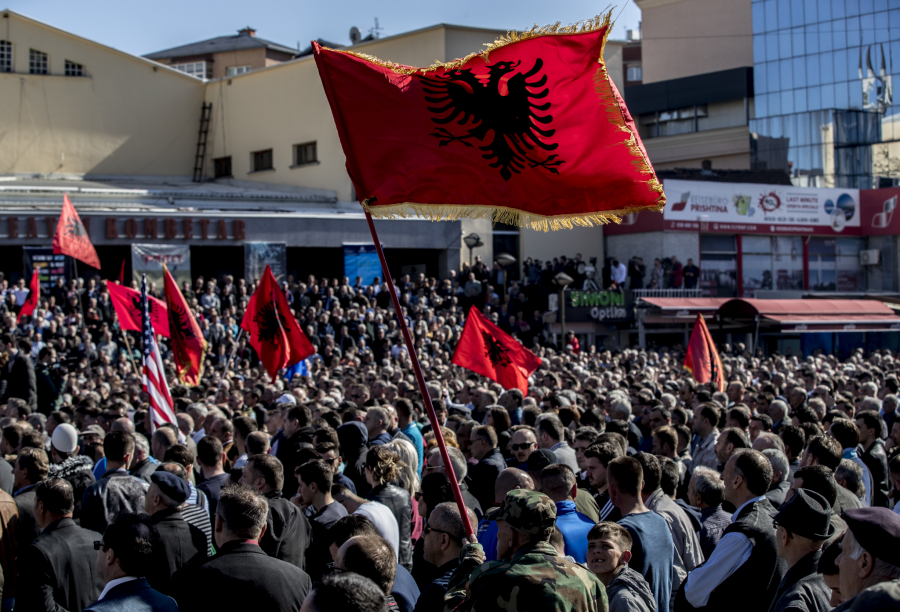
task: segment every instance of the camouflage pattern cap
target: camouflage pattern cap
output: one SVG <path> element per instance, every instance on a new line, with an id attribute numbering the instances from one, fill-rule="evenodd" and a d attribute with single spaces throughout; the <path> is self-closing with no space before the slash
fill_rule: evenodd
<path id="1" fill-rule="evenodd" d="M 521 489 L 516 489 L 509 492 L 498 509 L 484 517 L 489 521 L 504 520 L 512 527 L 530 535 L 547 535 L 554 526 L 557 513 L 555 504 L 549 497 L 536 491 Z"/>

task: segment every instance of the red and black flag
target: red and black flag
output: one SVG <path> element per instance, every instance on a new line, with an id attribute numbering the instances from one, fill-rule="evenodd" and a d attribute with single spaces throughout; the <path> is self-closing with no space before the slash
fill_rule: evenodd
<path id="1" fill-rule="evenodd" d="M 17 324 L 21 319 L 22 317 L 32 315 L 36 309 L 40 299 L 40 288 L 39 273 L 37 268 L 34 268 L 32 277 L 29 288 L 29 292 L 24 303 L 17 316 Z"/>
<path id="2" fill-rule="evenodd" d="M 690 371 L 696 381 L 702 383 L 714 382 L 720 391 L 724 391 L 725 385 L 723 367 L 720 357 L 704 319 L 702 315 L 698 314 L 689 342 L 683 366 Z"/>
<path id="3" fill-rule="evenodd" d="M 112 282 L 107 282 L 107 286 L 121 329 L 142 332 L 141 296 L 141 292 Z M 156 298 L 148 296 L 148 305 L 150 317 L 155 333 L 166 337 L 170 337 L 169 323 L 166 303 Z"/>
<path id="4" fill-rule="evenodd" d="M 526 395 L 528 391 L 528 377 L 541 365 L 541 359 L 522 345 L 514 338 L 489 321 L 477 308 L 472 307 L 453 357 L 452 363 L 486 377 L 499 383 L 506 389 L 517 388 Z"/>
<path id="5" fill-rule="evenodd" d="M 84 226 L 66 193 L 64 200 L 62 211 L 57 224 L 53 240 L 53 253 L 68 255 L 88 265 L 97 269 L 101 268 L 100 260 Z"/>
<path id="6" fill-rule="evenodd" d="M 250 336 L 249 341 L 269 374 L 274 381 L 279 370 L 294 364 L 314 353 L 314 349 L 291 312 L 286 299 L 268 265 L 257 288 L 250 299 L 241 326 Z"/>
<path id="7" fill-rule="evenodd" d="M 388 62 L 348 50 L 327 49 L 313 42 L 315 58 L 346 157 L 347 168 L 363 207 L 377 218 L 419 216 L 432 219 L 482 218 L 544 230 L 604 224 L 640 210 L 663 211 L 665 197 L 625 103 L 608 74 L 602 50 L 612 25 L 609 14 L 569 27 L 554 26 L 509 33 L 479 53 L 422 69 Z"/>
<path id="8" fill-rule="evenodd" d="M 163 267 L 166 303 L 167 303 L 168 323 L 173 353 L 178 379 L 182 384 L 193 386 L 199 384 L 203 371 L 203 363 L 206 351 L 206 343 L 199 325 L 189 307 L 175 280 L 170 273 L 164 263 Z"/>

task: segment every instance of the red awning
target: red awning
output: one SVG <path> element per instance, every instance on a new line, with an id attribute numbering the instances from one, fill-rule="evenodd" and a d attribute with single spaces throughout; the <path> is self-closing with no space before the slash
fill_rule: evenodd
<path id="1" fill-rule="evenodd" d="M 774 315 L 796 315 L 851 316 L 863 314 L 881 316 L 893 315 L 892 309 L 882 302 L 875 300 L 813 299 L 753 299 L 744 298 L 727 300 L 719 309 L 718 314 L 725 318 L 753 318 L 759 315 L 765 316 Z"/>
<path id="2" fill-rule="evenodd" d="M 843 332 L 862 331 L 900 331 L 900 317 L 891 315 L 887 316 L 880 316 L 876 314 L 836 315 L 812 315 L 765 315 L 763 319 L 781 323 L 781 331 L 806 332 L 839 331 Z"/>
<path id="3" fill-rule="evenodd" d="M 716 311 L 726 302 L 730 300 L 727 298 L 670 298 L 648 297 L 641 297 L 642 301 L 657 307 L 665 311 L 676 311 L 683 310 L 695 313 L 705 311 Z"/>

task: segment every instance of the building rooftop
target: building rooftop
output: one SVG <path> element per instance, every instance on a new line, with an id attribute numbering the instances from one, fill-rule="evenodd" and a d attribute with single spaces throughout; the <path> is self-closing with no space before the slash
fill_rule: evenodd
<path id="1" fill-rule="evenodd" d="M 255 36 L 255 30 L 248 28 L 244 28 L 235 35 L 218 37 L 147 54 L 143 57 L 154 60 L 207 55 L 216 53 L 229 52 L 260 48 L 264 48 L 294 55 L 298 53 L 297 49 L 278 44 Z"/>

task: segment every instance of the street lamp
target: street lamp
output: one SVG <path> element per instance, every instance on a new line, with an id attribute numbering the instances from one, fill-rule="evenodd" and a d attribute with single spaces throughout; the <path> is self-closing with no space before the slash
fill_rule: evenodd
<path id="1" fill-rule="evenodd" d="M 562 340 L 561 347 L 564 347 L 565 343 L 565 333 L 565 288 L 575 280 L 568 275 L 562 272 L 560 272 L 554 276 L 554 281 L 560 288 L 560 296 L 561 328 Z"/>
<path id="2" fill-rule="evenodd" d="M 515 264 L 517 260 L 516 257 L 506 252 L 501 252 L 495 257 L 495 261 L 500 265 L 503 270 L 503 294 L 506 295 L 507 279 L 508 273 L 506 269 L 509 266 Z"/>
<path id="3" fill-rule="evenodd" d="M 470 268 L 472 265 L 472 250 L 477 247 L 480 247 L 484 245 L 479 235 L 475 233 L 471 233 L 463 238 L 463 241 L 469 249 L 470 259 Z"/>

